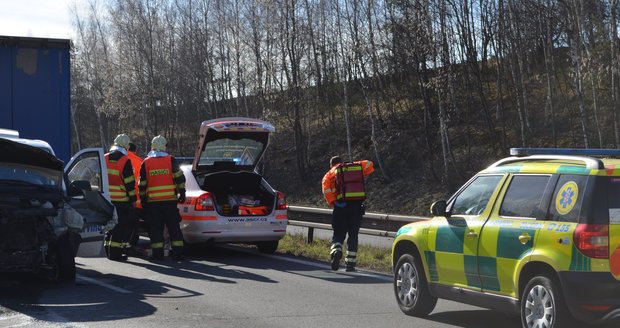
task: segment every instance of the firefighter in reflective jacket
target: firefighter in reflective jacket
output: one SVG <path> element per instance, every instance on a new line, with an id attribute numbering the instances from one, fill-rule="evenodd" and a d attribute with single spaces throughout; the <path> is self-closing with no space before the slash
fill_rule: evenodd
<path id="1" fill-rule="evenodd" d="M 166 152 L 166 139 L 162 136 L 155 136 L 151 142 L 152 148 L 143 162 L 140 171 L 139 192 L 142 205 L 147 214 L 152 253 L 152 259 L 157 260 L 162 259 L 164 255 L 164 225 L 168 228 L 172 250 L 172 257 L 176 260 L 182 260 L 183 252 L 183 236 L 179 225 L 181 218 L 177 206 L 177 202 L 185 202 L 185 178 L 178 165 L 174 162 L 174 158 Z"/>
<path id="2" fill-rule="evenodd" d="M 374 171 L 373 162 L 368 160 L 357 161 L 345 164 L 339 156 L 335 156 L 330 159 L 330 169 L 324 176 L 322 180 L 322 188 L 325 199 L 329 206 L 333 208 L 332 221 L 333 235 L 330 253 L 332 270 L 338 270 L 342 256 L 342 245 L 348 233 L 346 261 L 346 271 L 355 271 L 358 242 L 358 235 L 364 211 L 363 202 L 366 198 L 365 187 L 365 178 Z"/>
<path id="3" fill-rule="evenodd" d="M 124 253 L 127 246 L 133 224 L 134 217 L 132 212 L 136 200 L 135 179 L 131 163 L 127 155 L 127 148 L 129 147 L 130 139 L 126 134 L 120 134 L 114 139 L 114 144 L 104 156 L 106 161 L 110 196 L 118 214 L 118 223 L 106 240 L 105 246 L 107 251 L 108 259 L 118 261 L 124 261 L 128 258 Z"/>

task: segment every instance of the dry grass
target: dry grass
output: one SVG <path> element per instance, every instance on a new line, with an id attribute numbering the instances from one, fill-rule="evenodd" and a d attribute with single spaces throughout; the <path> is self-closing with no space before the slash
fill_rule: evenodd
<path id="1" fill-rule="evenodd" d="M 329 250 L 332 243 L 327 240 L 315 238 L 312 244 L 308 244 L 305 235 L 301 234 L 286 234 L 284 238 L 280 240 L 277 252 L 296 256 L 303 257 L 329 262 Z M 389 249 L 359 244 L 357 255 L 357 268 L 364 269 L 388 274 L 392 273 L 391 262 L 391 250 Z"/>

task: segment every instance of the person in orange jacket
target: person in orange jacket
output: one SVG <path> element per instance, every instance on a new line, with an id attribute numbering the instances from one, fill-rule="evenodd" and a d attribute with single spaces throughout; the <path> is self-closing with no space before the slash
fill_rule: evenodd
<path id="1" fill-rule="evenodd" d="M 135 246 L 138 240 L 139 236 L 138 227 L 138 223 L 140 219 L 144 220 L 143 213 L 144 213 L 142 205 L 140 200 L 139 193 L 136 194 L 137 198 L 135 204 L 132 215 L 134 216 L 132 223 L 131 231 L 132 231 L 129 241 L 131 244 L 131 246 Z M 135 190 L 138 191 L 139 190 L 138 185 L 140 174 L 140 168 L 143 160 L 140 156 L 136 154 L 137 147 L 134 143 L 130 142 L 127 154 L 131 163 L 132 168 L 135 179 Z"/>
<path id="2" fill-rule="evenodd" d="M 364 212 L 363 200 L 365 199 L 365 194 L 364 179 L 374 171 L 373 161 L 363 160 L 345 164 L 339 156 L 335 156 L 330 159 L 330 169 L 324 176 L 322 180 L 322 189 L 324 197 L 330 207 L 333 208 L 332 219 L 333 237 L 330 251 L 331 265 L 332 270 L 338 270 L 342 256 L 342 245 L 348 233 L 347 246 L 347 254 L 345 259 L 346 269 L 347 272 L 355 271 L 358 243 L 358 236 Z M 354 173 L 345 178 L 343 174 L 348 174 L 354 171 Z M 348 164 L 354 164 L 349 167 Z"/>
<path id="3" fill-rule="evenodd" d="M 118 223 L 106 238 L 105 244 L 109 260 L 122 261 L 127 261 L 127 256 L 125 253 L 134 219 L 133 213 L 133 209 L 136 199 L 135 179 L 130 161 L 127 155 L 127 151 L 130 141 L 129 137 L 125 134 L 120 134 L 115 138 L 114 143 L 109 152 L 105 154 L 105 158 L 109 185 L 108 187 L 112 203 L 115 207 L 118 215 Z"/>

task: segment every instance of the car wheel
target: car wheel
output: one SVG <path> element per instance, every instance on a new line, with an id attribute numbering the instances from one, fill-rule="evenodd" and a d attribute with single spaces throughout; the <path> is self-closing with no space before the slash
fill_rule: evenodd
<path id="1" fill-rule="evenodd" d="M 56 244 L 49 244 L 47 254 L 45 260 L 46 266 L 38 274 L 46 281 L 51 283 L 59 281 L 60 273 L 57 257 L 57 249 Z"/>
<path id="2" fill-rule="evenodd" d="M 260 242 L 256 243 L 256 245 L 260 253 L 271 254 L 275 253 L 278 247 L 279 241 L 267 241 L 265 242 Z"/>
<path id="3" fill-rule="evenodd" d="M 404 254 L 398 260 L 395 270 L 393 283 L 395 296 L 401 311 L 408 315 L 415 316 L 427 316 L 435 307 L 437 302 L 437 298 L 429 293 L 426 276 L 421 261 L 409 254 Z"/>
<path id="4" fill-rule="evenodd" d="M 63 235 L 58 241 L 56 245 L 57 249 L 57 254 L 56 258 L 58 267 L 59 275 L 59 280 L 64 281 L 75 281 L 76 273 L 75 260 L 74 256 L 75 252 L 68 235 Z"/>
<path id="5" fill-rule="evenodd" d="M 553 280 L 545 276 L 536 276 L 529 281 L 524 290 L 521 298 L 520 313 L 523 328 L 546 328 L 569 327 L 574 327 L 578 326 L 567 307 L 559 285 Z"/>

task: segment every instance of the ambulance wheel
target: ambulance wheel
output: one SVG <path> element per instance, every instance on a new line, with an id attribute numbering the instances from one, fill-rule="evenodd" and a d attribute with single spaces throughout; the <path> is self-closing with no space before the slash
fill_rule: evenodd
<path id="1" fill-rule="evenodd" d="M 437 302 L 437 298 L 429 293 L 428 285 L 423 266 L 420 260 L 409 254 L 404 254 L 399 258 L 395 268 L 394 279 L 393 283 L 395 296 L 401 311 L 408 315 L 420 317 L 428 315 L 435 307 Z"/>
<path id="2" fill-rule="evenodd" d="M 558 282 L 545 276 L 534 276 L 527 284 L 521 297 L 520 312 L 522 327 L 527 328 L 546 327 L 550 328 L 567 327 L 575 327 L 579 326 L 569 311 L 566 304 L 560 287 Z"/>

